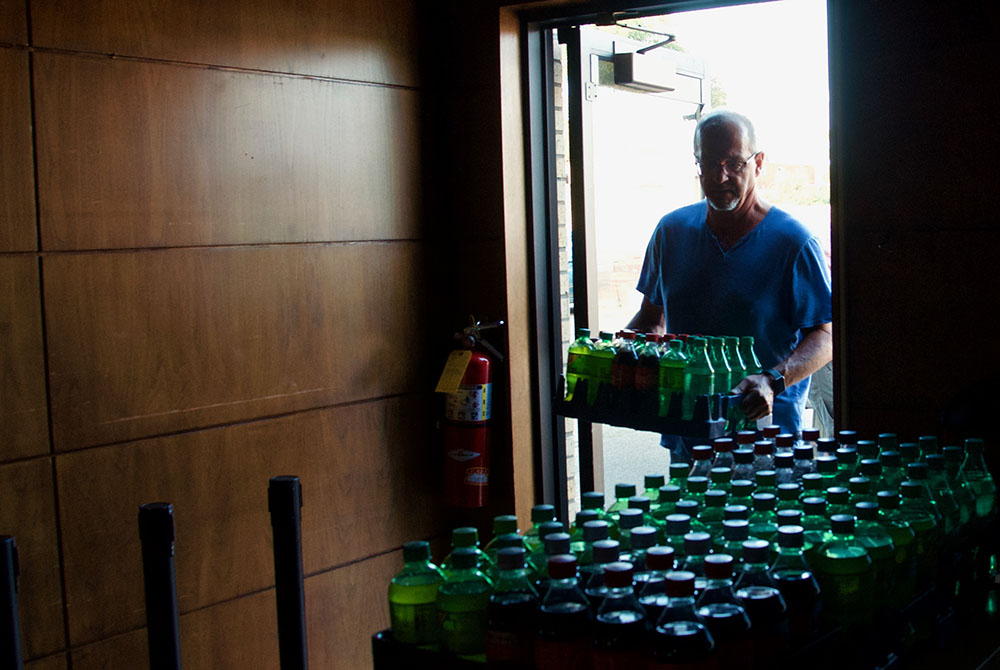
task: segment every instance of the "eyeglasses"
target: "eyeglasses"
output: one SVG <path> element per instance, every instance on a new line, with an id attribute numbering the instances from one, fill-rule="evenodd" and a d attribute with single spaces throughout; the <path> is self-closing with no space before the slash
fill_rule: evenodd
<path id="1" fill-rule="evenodd" d="M 756 152 L 744 160 L 733 158 L 728 159 L 717 164 L 707 165 L 698 160 L 695 161 L 699 176 L 703 176 L 707 174 L 713 174 L 721 169 L 729 176 L 739 175 L 746 167 L 760 152 Z"/>

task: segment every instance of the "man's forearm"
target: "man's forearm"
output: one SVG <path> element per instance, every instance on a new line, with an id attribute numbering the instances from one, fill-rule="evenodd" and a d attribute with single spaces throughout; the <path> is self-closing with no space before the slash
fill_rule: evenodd
<path id="1" fill-rule="evenodd" d="M 807 331 L 803 338 L 789 356 L 774 368 L 785 377 L 785 385 L 790 386 L 804 379 L 820 368 L 832 359 L 832 324 L 828 323 Z"/>

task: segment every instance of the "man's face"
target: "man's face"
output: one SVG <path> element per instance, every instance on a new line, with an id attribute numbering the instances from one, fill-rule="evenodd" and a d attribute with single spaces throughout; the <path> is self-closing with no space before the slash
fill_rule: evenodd
<path id="1" fill-rule="evenodd" d="M 746 201 L 747 195 L 754 189 L 756 177 L 759 171 L 763 156 L 757 153 L 739 172 L 723 167 L 723 163 L 738 165 L 752 156 L 752 152 L 749 147 L 742 126 L 734 123 L 726 124 L 703 129 L 700 139 L 700 162 L 702 167 L 700 181 L 708 203 L 714 210 L 728 212 L 733 211 Z"/>

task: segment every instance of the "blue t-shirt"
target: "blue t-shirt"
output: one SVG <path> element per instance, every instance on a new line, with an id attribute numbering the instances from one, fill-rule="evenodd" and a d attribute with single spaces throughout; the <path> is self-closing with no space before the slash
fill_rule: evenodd
<path id="1" fill-rule="evenodd" d="M 724 252 L 706 222 L 707 204 L 704 200 L 669 213 L 659 221 L 649 242 L 637 288 L 653 304 L 664 308 L 667 332 L 716 335 L 753 336 L 755 351 L 765 369 L 776 365 L 790 354 L 802 338 L 801 330 L 832 322 L 831 285 L 819 240 L 789 214 L 773 206 L 760 223 L 728 250 Z M 798 434 L 809 385 L 809 378 L 789 387 L 775 399 L 773 419 L 784 431 Z"/>

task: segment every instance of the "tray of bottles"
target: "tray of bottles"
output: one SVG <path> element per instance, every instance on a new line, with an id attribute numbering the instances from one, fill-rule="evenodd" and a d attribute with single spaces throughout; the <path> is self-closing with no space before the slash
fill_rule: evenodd
<path id="1" fill-rule="evenodd" d="M 554 411 L 559 415 L 591 422 L 631 428 L 638 430 L 701 438 L 715 438 L 734 432 L 743 418 L 739 405 L 742 396 L 721 394 L 701 395 L 694 399 L 692 418 L 686 421 L 682 414 L 682 403 L 679 397 L 672 399 L 665 414 L 659 412 L 660 401 L 658 395 L 630 389 L 616 389 L 606 384 L 600 384 L 596 394 L 589 394 L 588 379 L 577 380 L 573 396 L 569 399 L 565 399 L 565 376 L 560 376 L 554 401 Z M 593 395 L 593 402 L 587 402 Z"/>

